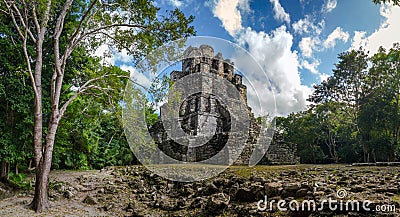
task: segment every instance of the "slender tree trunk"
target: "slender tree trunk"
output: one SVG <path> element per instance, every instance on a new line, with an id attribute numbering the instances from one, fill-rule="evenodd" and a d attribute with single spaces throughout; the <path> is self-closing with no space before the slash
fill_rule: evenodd
<path id="1" fill-rule="evenodd" d="M 6 163 L 7 167 L 6 166 L 7 169 L 6 174 L 8 175 L 10 171 L 11 164 L 10 163 Z M 8 178 L 8 177 L 7 176 L 7 178 Z"/>
<path id="2" fill-rule="evenodd" d="M 32 159 L 30 159 L 29 162 L 28 171 L 29 171 L 33 170 L 32 165 Z"/>
<path id="3" fill-rule="evenodd" d="M 35 194 L 34 199 L 31 204 L 32 208 L 37 212 L 41 212 L 49 207 L 48 196 L 48 179 L 51 168 L 52 160 L 53 149 L 54 145 L 55 137 L 59 122 L 58 118 L 53 117 L 57 115 L 52 115 L 48 128 L 49 130 L 46 136 L 46 143 L 45 143 L 43 156 L 39 164 L 36 168 L 36 173 Z M 58 111 L 52 111 L 53 114 Z"/>
<path id="4" fill-rule="evenodd" d="M 373 153 L 372 151 L 373 162 L 376 163 L 377 162 L 376 159 L 376 155 L 375 150 Z"/>
<path id="5" fill-rule="evenodd" d="M 367 157 L 367 152 L 364 144 L 363 147 L 363 151 L 364 163 L 367 163 L 368 162 Z"/>
<path id="6" fill-rule="evenodd" d="M 42 160 L 36 168 L 36 174 L 35 191 L 34 198 L 30 206 L 37 212 L 41 212 L 44 210 L 49 206 L 48 201 L 48 174 L 46 174 L 46 171 L 43 165 L 45 165 L 44 160 L 43 162 Z"/>
<path id="7" fill-rule="evenodd" d="M 37 212 L 41 212 L 43 211 L 49 207 L 48 198 L 48 176 L 50 172 L 51 164 L 51 156 L 49 160 L 48 155 L 49 154 L 45 154 L 39 164 L 36 168 L 36 174 L 35 191 L 34 198 L 30 206 Z"/>
<path id="8" fill-rule="evenodd" d="M 15 168 L 15 174 L 18 175 L 19 174 L 18 165 L 18 161 L 16 161 Z"/>
<path id="9" fill-rule="evenodd" d="M 37 96 L 34 97 L 34 152 L 35 166 L 38 167 L 43 154 L 43 146 L 42 135 L 43 131 L 42 100 L 42 84 L 41 80 L 42 66 L 42 49 L 43 39 L 38 39 L 36 47 L 36 54 L 35 75 L 34 73 L 35 80 L 35 84 L 37 91 Z"/>
<path id="10" fill-rule="evenodd" d="M 5 162 L 4 157 L 1 161 L 1 167 L 0 165 L 1 170 L 0 175 L 0 180 L 6 179 L 7 177 L 6 160 Z"/>
<path id="11" fill-rule="evenodd" d="M 35 192 L 33 200 L 30 205 L 36 212 L 41 212 L 48 207 L 48 197 L 47 193 L 48 177 L 48 171 L 46 174 L 46 161 L 44 153 L 45 149 L 43 146 L 42 135 L 43 131 L 42 100 L 42 84 L 41 80 L 42 66 L 42 52 L 43 38 L 38 38 L 36 45 L 36 56 L 35 71 L 34 78 L 35 76 L 35 81 L 34 85 L 37 91 L 37 95 L 35 95 L 34 100 L 34 137 L 34 156 L 36 172 Z"/>

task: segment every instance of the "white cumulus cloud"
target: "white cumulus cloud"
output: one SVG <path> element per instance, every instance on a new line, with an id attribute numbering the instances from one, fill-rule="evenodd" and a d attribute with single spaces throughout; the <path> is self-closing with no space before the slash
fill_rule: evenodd
<path id="1" fill-rule="evenodd" d="M 303 60 L 301 66 L 306 69 L 310 71 L 311 73 L 315 74 L 319 74 L 319 70 L 318 72 L 317 68 L 320 64 L 320 61 L 316 60 L 314 60 L 311 64 L 309 61 L 305 60 Z"/>
<path id="2" fill-rule="evenodd" d="M 315 46 L 319 43 L 319 39 L 318 38 L 304 37 L 299 43 L 299 47 L 301 51 L 303 56 L 307 57 L 311 57 L 313 53 L 313 50 L 317 47 Z"/>
<path id="3" fill-rule="evenodd" d="M 174 6 L 179 8 L 180 7 L 183 5 L 183 2 L 178 0 L 169 0 L 170 4 Z"/>
<path id="4" fill-rule="evenodd" d="M 342 31 L 344 30 L 340 27 L 337 27 L 327 38 L 324 42 L 324 47 L 326 48 L 330 48 L 335 47 L 337 39 L 338 40 L 340 40 L 346 43 L 348 40 L 350 36 L 348 32 Z"/>
<path id="5" fill-rule="evenodd" d="M 289 24 L 290 22 L 290 16 L 284 9 L 280 3 L 279 0 L 270 0 L 271 4 L 273 4 L 273 6 L 274 18 L 279 21 L 284 21 Z"/>
<path id="6" fill-rule="evenodd" d="M 284 25 L 268 33 L 261 31 L 258 32 L 250 28 L 243 28 L 241 13 L 251 12 L 249 5 L 249 0 L 214 0 L 206 4 L 212 9 L 215 16 L 221 20 L 223 26 L 235 39 L 242 47 L 246 47 L 249 52 L 255 59 L 263 70 L 267 73 L 272 86 L 267 88 L 267 84 L 255 79 L 251 79 L 252 84 L 248 84 L 248 101 L 256 115 L 261 113 L 256 106 L 258 99 L 271 107 L 263 110 L 271 111 L 274 106 L 272 91 L 275 96 L 277 112 L 282 115 L 302 110 L 306 108 L 307 102 L 306 100 L 313 90 L 306 86 L 301 84 L 301 80 L 299 70 L 301 66 L 299 60 L 297 51 L 292 51 L 293 41 L 293 37 Z M 248 60 L 238 57 L 233 59 L 237 67 L 241 66 L 244 70 L 245 77 L 251 77 L 255 78 L 261 75 L 254 75 L 258 68 L 257 64 L 250 64 Z M 278 0 L 270 0 L 273 6 L 274 14 L 275 19 L 290 23 L 290 15 L 286 12 Z M 258 96 L 249 90 L 262 90 L 257 92 Z M 324 23 L 320 23 L 315 27 L 310 27 L 311 30 L 316 28 Z"/>
<path id="7" fill-rule="evenodd" d="M 121 69 L 130 73 L 130 77 L 136 80 L 137 83 L 147 88 L 149 88 L 150 87 L 152 82 L 150 78 L 148 77 L 143 73 L 138 72 L 133 66 L 127 65 L 121 65 L 120 67 Z"/>
<path id="8" fill-rule="evenodd" d="M 323 10 L 326 12 L 328 12 L 328 13 L 334 10 L 337 6 L 337 0 L 328 0 L 324 6 Z"/>
<path id="9" fill-rule="evenodd" d="M 304 18 L 297 21 L 293 23 L 292 27 L 297 34 L 307 34 L 309 33 L 317 35 L 321 34 L 322 31 L 325 25 L 325 21 L 323 20 L 317 23 L 310 15 L 306 15 Z"/>
<path id="10" fill-rule="evenodd" d="M 107 65 L 113 65 L 114 63 L 113 57 L 112 56 L 112 52 L 110 50 L 110 46 L 107 44 L 102 44 L 94 51 L 92 55 L 96 57 L 100 57 L 101 59 L 101 63 Z"/>
<path id="11" fill-rule="evenodd" d="M 362 45 L 366 50 L 370 51 L 371 55 L 377 52 L 379 47 L 381 46 L 387 49 L 391 48 L 393 45 L 393 43 L 400 42 L 400 7 L 396 6 L 388 5 L 381 5 L 380 12 L 381 16 L 385 18 L 385 20 L 375 32 L 368 36 L 366 36 L 366 33 L 358 31 L 354 32 L 351 49 L 357 49 Z"/>
<path id="12" fill-rule="evenodd" d="M 241 12 L 247 13 L 251 13 L 252 11 L 250 7 L 250 0 L 239 0 L 238 7 Z"/>
<path id="13" fill-rule="evenodd" d="M 300 74 L 298 70 L 300 66 L 298 58 L 297 52 L 291 50 L 293 43 L 293 36 L 287 31 L 285 26 L 281 26 L 268 34 L 262 31 L 257 32 L 248 27 L 237 39 L 240 45 L 248 47 L 248 50 L 268 75 L 272 85 L 271 89 L 274 93 L 277 107 L 277 112 L 281 114 L 286 114 L 297 111 L 303 110 L 307 104 L 306 100 L 312 91 L 311 88 L 301 84 Z M 256 97 L 262 100 L 269 102 L 271 99 L 271 92 L 267 91 L 261 91 L 261 95 Z M 254 81 L 252 85 L 254 89 L 262 90 L 266 90 L 266 84 Z M 246 59 L 235 59 L 235 64 L 242 65 L 246 64 Z M 257 66 L 247 65 L 248 74 L 252 72 L 252 68 Z M 249 101 L 254 100 L 254 96 L 249 93 Z"/>
<path id="14" fill-rule="evenodd" d="M 242 26 L 242 22 L 241 11 L 242 11 L 246 13 L 252 12 L 251 11 L 249 4 L 249 0 L 221 0 L 217 1 L 211 2 L 211 6 L 213 9 L 213 14 L 221 20 L 223 26 L 228 33 L 232 36 L 234 36 L 237 32 L 243 28 Z"/>
<path id="15" fill-rule="evenodd" d="M 354 31 L 354 36 L 352 40 L 351 50 L 352 49 L 357 49 L 361 47 L 365 47 L 367 43 L 366 36 L 366 32 L 364 31 Z"/>

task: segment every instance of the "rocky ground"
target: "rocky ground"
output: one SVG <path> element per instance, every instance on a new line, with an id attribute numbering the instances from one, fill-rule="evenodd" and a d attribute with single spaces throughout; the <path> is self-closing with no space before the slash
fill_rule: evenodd
<path id="1" fill-rule="evenodd" d="M 33 190 L 16 192 L 4 185 L 0 185 L 0 216 L 334 216 L 400 216 L 400 167 L 350 167 L 342 165 L 294 165 L 292 166 L 258 166 L 254 168 L 242 167 L 232 167 L 215 178 L 199 182 L 189 183 L 172 182 L 153 174 L 142 166 L 114 167 L 106 168 L 100 171 L 52 171 L 49 196 L 53 206 L 47 211 L 41 214 L 36 214 L 25 207 L 33 197 Z M 268 205 L 273 200 L 286 200 L 286 209 L 290 201 L 296 201 L 301 205 L 304 200 L 315 200 L 317 209 L 321 207 L 323 200 L 329 198 L 340 201 L 356 200 L 360 202 L 360 211 L 339 211 L 340 203 L 336 211 L 331 211 L 326 203 L 323 210 L 310 211 L 306 209 L 302 211 L 285 211 L 277 208 L 277 202 L 263 211 L 258 210 L 257 202 L 264 199 L 267 195 Z M 370 211 L 362 210 L 362 202 L 366 200 L 371 200 Z M 381 212 L 371 211 L 377 206 L 387 211 Z M 291 204 L 296 208 L 296 203 Z"/>

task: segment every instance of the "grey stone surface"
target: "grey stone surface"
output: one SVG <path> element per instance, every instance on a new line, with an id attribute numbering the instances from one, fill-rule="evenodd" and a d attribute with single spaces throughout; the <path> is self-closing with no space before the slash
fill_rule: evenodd
<path id="1" fill-rule="evenodd" d="M 204 138 L 207 143 L 201 146 L 190 146 L 191 142 L 189 139 L 187 146 L 172 139 L 167 131 L 173 132 L 175 129 L 166 129 L 168 124 L 163 124 L 160 119 L 155 125 L 150 127 L 150 131 L 158 146 L 166 155 L 176 160 L 188 162 L 200 162 L 204 160 L 209 159 L 222 151 L 226 159 L 218 159 L 218 163 L 229 164 L 234 163 L 238 165 L 247 165 L 253 150 L 259 134 L 260 128 L 250 108 L 247 104 L 247 88 L 242 82 L 242 76 L 238 74 L 234 74 L 234 63 L 228 59 L 224 59 L 221 53 L 217 53 L 214 57 L 214 49 L 208 45 L 201 45 L 199 48 L 195 47 L 189 47 L 184 53 L 184 58 L 181 71 L 173 71 L 170 75 L 171 81 L 175 82 L 193 73 L 202 73 L 206 75 L 200 82 L 202 91 L 186 98 L 182 100 L 179 111 L 179 122 L 182 129 L 187 135 L 196 136 L 199 138 Z M 234 116 L 216 96 L 209 93 L 215 93 L 215 91 L 229 98 L 232 104 L 244 104 L 250 119 L 247 138 L 242 141 L 247 141 L 243 149 L 243 144 L 238 144 L 227 149 L 223 149 L 229 137 L 242 138 L 240 134 L 231 131 L 231 125 L 234 121 Z M 266 155 L 268 163 L 277 164 L 291 164 L 298 163 L 299 159 L 296 155 L 296 145 L 284 144 L 282 137 L 275 137 Z M 219 79 L 225 79 L 235 86 L 239 95 L 234 93 L 223 86 L 216 86 L 207 75 L 209 73 Z M 230 162 L 231 156 L 235 156 L 242 151 L 238 160 L 234 162 Z M 206 139 L 208 135 L 212 139 Z M 230 109 L 239 110 L 235 107 Z"/>

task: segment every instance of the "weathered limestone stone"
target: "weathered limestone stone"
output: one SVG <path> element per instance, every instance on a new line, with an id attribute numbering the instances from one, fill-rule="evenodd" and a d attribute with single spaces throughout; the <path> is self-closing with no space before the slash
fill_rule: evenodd
<path id="1" fill-rule="evenodd" d="M 275 132 L 274 137 L 265 156 L 267 163 L 272 164 L 295 164 L 300 163 L 300 157 L 296 155 L 297 153 L 297 145 L 295 144 L 291 144 L 285 143 L 282 134 Z"/>
<path id="2" fill-rule="evenodd" d="M 213 135 L 211 139 L 205 144 L 201 146 L 191 147 L 179 144 L 172 139 L 167 134 L 161 119 L 154 125 L 150 127 L 150 132 L 158 146 L 166 155 L 176 160 L 190 162 L 199 162 L 211 158 L 221 151 L 231 136 L 236 137 L 240 136 L 231 131 L 231 120 L 230 111 L 219 102 L 218 97 L 211 94 L 213 89 L 218 88 L 218 93 L 225 96 L 231 97 L 230 100 L 239 103 L 240 100 L 246 105 L 248 114 L 250 118 L 250 123 L 247 142 L 242 150 L 235 147 L 229 149 L 225 155 L 227 158 L 217 162 L 234 163 L 229 160 L 229 156 L 236 155 L 241 151 L 243 151 L 235 164 L 240 165 L 247 165 L 251 156 L 259 134 L 260 128 L 251 110 L 247 105 L 247 88 L 242 82 L 242 75 L 234 74 L 234 64 L 228 59 L 224 59 L 221 53 L 217 53 L 214 57 L 214 49 L 208 45 L 201 45 L 199 48 L 195 47 L 190 47 L 185 50 L 182 65 L 182 71 L 173 71 L 170 75 L 171 81 L 175 82 L 192 73 L 209 73 L 214 74 L 221 79 L 226 79 L 237 89 L 239 94 L 237 99 L 229 91 L 222 87 L 216 87 L 210 82 L 201 82 L 201 87 L 204 91 L 190 96 L 184 99 L 181 103 L 179 111 L 179 122 L 183 131 L 188 135 L 200 137 L 203 135 Z M 296 145 L 285 144 L 281 137 L 274 137 L 276 140 L 271 145 L 266 155 L 267 161 L 273 164 L 291 164 L 298 163 L 299 159 L 296 155 Z M 207 81 L 206 77 L 203 81 Z"/>

